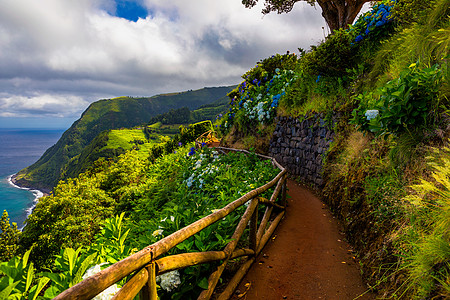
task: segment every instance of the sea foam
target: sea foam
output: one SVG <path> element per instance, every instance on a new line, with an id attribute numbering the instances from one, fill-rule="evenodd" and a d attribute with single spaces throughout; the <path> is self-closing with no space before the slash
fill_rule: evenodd
<path id="1" fill-rule="evenodd" d="M 32 189 L 24 187 L 21 187 L 15 184 L 12 179 L 15 174 L 14 174 L 7 176 L 7 180 L 10 185 L 18 189 L 30 191 L 34 196 L 35 197 L 31 206 L 25 209 L 26 213 L 27 213 L 26 218 L 28 218 L 31 214 L 36 206 L 40 198 L 44 196 L 44 193 L 41 191 L 36 189 Z M 25 225 L 18 229 L 21 230 L 25 227 L 25 226 Z"/>

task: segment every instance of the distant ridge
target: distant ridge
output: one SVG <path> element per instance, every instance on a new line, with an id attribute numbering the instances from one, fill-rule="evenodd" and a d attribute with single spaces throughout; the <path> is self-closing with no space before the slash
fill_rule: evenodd
<path id="1" fill-rule="evenodd" d="M 223 86 L 221 87 L 206 87 L 202 89 L 176 93 L 162 94 L 150 97 L 121 97 L 110 99 L 105 99 L 92 103 L 62 136 L 56 144 L 48 149 L 36 163 L 18 172 L 14 178 L 14 182 L 21 186 L 39 189 L 48 193 L 63 177 L 65 166 L 70 160 L 80 154 L 87 145 L 100 133 L 106 130 L 124 128 L 130 128 L 145 124 L 153 117 L 159 114 L 183 107 L 187 107 L 192 110 L 211 103 L 223 97 L 236 86 Z"/>

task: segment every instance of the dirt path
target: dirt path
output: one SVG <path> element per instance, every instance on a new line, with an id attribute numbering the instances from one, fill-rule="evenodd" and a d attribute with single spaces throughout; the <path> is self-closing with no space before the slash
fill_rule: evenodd
<path id="1" fill-rule="evenodd" d="M 340 231 L 337 223 L 323 203 L 310 192 L 290 180 L 288 184 L 288 207 L 285 218 L 280 224 L 271 239 L 241 283 L 232 299 L 268 299 L 272 300 L 283 299 L 351 299 L 375 299 L 373 294 L 365 293 L 367 289 L 362 281 L 357 264 L 353 259 L 350 246 L 343 239 L 344 237 Z M 239 298 L 239 293 L 244 295 Z M 249 283 L 250 288 L 245 287 Z"/>

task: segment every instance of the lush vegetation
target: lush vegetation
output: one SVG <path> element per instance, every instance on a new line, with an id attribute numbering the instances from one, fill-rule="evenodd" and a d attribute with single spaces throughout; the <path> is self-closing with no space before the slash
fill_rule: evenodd
<path id="1" fill-rule="evenodd" d="M 70 160 L 64 167 L 62 174 L 62 178 L 75 178 L 80 174 L 86 171 L 99 159 L 115 159 L 120 155 L 131 149 L 141 149 L 140 153 L 142 157 L 146 157 L 153 147 L 168 140 L 169 137 L 156 133 L 160 130 L 156 130 L 147 136 L 142 128 L 136 128 L 134 129 L 124 129 L 108 130 L 101 133 L 90 143 L 84 148 L 80 154 Z"/>
<path id="2" fill-rule="evenodd" d="M 274 178 L 279 171 L 269 162 L 260 160 L 257 156 L 234 153 L 222 155 L 208 148 L 196 149 L 189 144 L 152 161 L 139 158 L 139 150 L 135 149 L 121 155 L 117 162 L 98 165 L 96 171 L 83 174 L 76 179 L 59 183 L 52 195 L 41 200 L 30 218 L 19 243 L 25 254 L 0 264 L 0 271 L 4 275 L 0 284 L 0 293 L 5 296 L 35 299 L 40 290 L 45 290 L 44 299 L 51 298 L 81 280 L 90 267 L 100 264 L 102 268 L 127 256 L 134 251 L 140 249 L 222 207 L 253 189 Z M 207 285 L 207 280 L 212 266 L 207 265 L 188 268 L 160 277 L 160 294 L 161 298 L 184 299 L 195 298 Z M 245 207 L 177 246 L 171 253 L 216 250 L 222 249 L 233 232 Z M 45 269 L 51 272 L 37 272 Z"/>
<path id="3" fill-rule="evenodd" d="M 323 173 L 325 185 L 319 193 L 342 221 L 349 241 L 355 246 L 365 280 L 384 297 L 411 299 L 442 299 L 450 297 L 449 200 L 449 94 L 450 1 L 382 0 L 347 29 L 338 30 L 307 51 L 300 48 L 300 55 L 277 54 L 263 60 L 241 77 L 244 81 L 228 94 L 230 99 L 228 112 L 217 111 L 213 129 L 208 122 L 198 126 L 182 127 L 180 133 L 169 140 L 157 140 L 158 130 L 174 130 L 179 116 L 188 116 L 187 109 L 178 115 L 176 110 L 163 115 L 152 124 L 136 131 L 120 131 L 98 136 L 91 150 L 117 149 L 110 160 L 93 157 L 78 177 L 60 183 L 49 197 L 41 200 L 19 239 L 17 228 L 10 225 L 5 214 L 1 221 L 2 236 L 0 248 L 4 262 L 0 265 L 2 294 L 34 299 L 39 293 L 51 297 L 81 279 L 89 267 L 103 263 L 112 263 L 209 213 L 273 177 L 276 171 L 253 156 L 232 155 L 222 156 L 210 150 L 193 148 L 191 142 L 204 131 L 212 129 L 224 136 L 223 143 L 266 151 L 278 115 L 302 117 L 319 112 L 331 120 L 337 113 L 340 117 L 334 128 L 337 135 L 326 156 Z M 187 299 L 198 294 L 205 285 L 207 267 L 203 266 L 172 273 L 160 281 L 160 296 Z M 225 245 L 227 231 L 232 230 L 237 217 L 232 215 L 226 221 L 179 245 L 173 252 L 207 250 Z M 212 112 L 218 106 L 204 106 Z"/>
<path id="4" fill-rule="evenodd" d="M 206 104 L 199 107 L 199 108 L 192 111 L 187 107 L 183 107 L 178 109 L 172 109 L 169 111 L 151 118 L 148 124 L 160 123 L 164 125 L 183 124 L 190 124 L 199 122 L 207 120 L 213 120 L 217 115 L 225 113 L 229 104 L 228 98 L 225 96 L 210 104 Z"/>
<path id="5" fill-rule="evenodd" d="M 20 234 L 20 232 L 17 228 L 17 223 L 10 224 L 9 216 L 6 210 L 5 209 L 0 220 L 0 231 L 1 229 L 0 236 L 0 261 L 7 261 L 11 259 L 17 251 Z"/>
<path id="6" fill-rule="evenodd" d="M 157 172 L 166 180 L 174 180 L 176 176 L 171 172 L 177 172 L 176 166 L 165 166 L 169 169 L 160 168 L 153 173 L 149 173 L 148 166 L 162 155 L 172 153 L 182 146 L 194 141 L 195 137 L 206 131 L 211 129 L 211 122 L 205 122 L 191 125 L 187 128 L 182 127 L 181 132 L 172 139 L 164 143 L 155 145 L 150 149 L 143 147 L 136 147 L 114 159 L 100 159 L 92 164 L 87 172 L 81 174 L 77 177 L 60 182 L 55 188 L 50 196 L 42 198 L 37 205 L 32 214 L 27 220 L 27 224 L 23 231 L 20 244 L 24 250 L 33 247 L 31 255 L 36 265 L 40 268 L 44 267 L 52 260 L 52 256 L 58 253 L 62 245 L 75 248 L 88 242 L 98 232 L 101 221 L 120 212 L 130 210 L 136 197 L 152 197 L 145 187 L 154 184 L 153 179 Z M 166 201 L 167 197 L 160 197 L 153 201 L 156 207 Z M 164 187 L 171 188 L 170 184 Z M 142 186 L 142 190 L 136 188 Z"/>
<path id="7" fill-rule="evenodd" d="M 203 105 L 210 104 L 223 97 L 234 87 L 218 87 L 216 88 L 204 88 L 199 90 L 159 95 L 148 98 L 142 98 L 122 97 L 97 101 L 89 106 L 79 119 L 68 129 L 54 146 L 48 149 L 36 163 L 20 171 L 17 175 L 16 179 L 20 185 L 34 187 L 48 192 L 57 184 L 59 180 L 66 179 L 69 174 L 77 174 L 69 169 L 66 165 L 72 160 L 78 160 L 81 153 L 102 131 L 114 129 L 129 128 L 146 124 L 153 117 L 162 113 L 185 106 L 191 109 L 196 109 Z"/>
<path id="8" fill-rule="evenodd" d="M 450 40 L 450 4 L 449 0 L 429 1 L 407 0 L 389 1 L 378 1 L 370 11 L 363 15 L 347 30 L 339 30 L 308 51 L 300 49 L 300 58 L 293 58 L 287 66 L 287 56 L 275 56 L 258 65 L 243 76 L 244 80 L 230 96 L 231 110 L 216 123 L 222 130 L 228 143 L 238 145 L 236 135 L 248 147 L 259 147 L 262 139 L 270 140 L 272 121 L 276 115 L 303 117 L 319 111 L 330 118 L 338 113 L 341 117 L 334 128 L 338 135 L 328 153 L 323 172 L 325 186 L 320 194 L 342 220 L 349 239 L 358 250 L 364 277 L 375 290 L 379 290 L 384 297 L 425 299 L 449 297 L 450 268 L 448 262 L 449 248 L 448 223 L 445 218 L 448 204 L 446 164 L 449 156 L 445 147 L 448 143 L 449 73 L 448 64 Z M 274 76 L 267 65 L 269 61 L 275 64 L 279 74 L 293 73 L 291 78 L 274 109 L 269 110 L 267 105 L 274 102 L 257 96 L 260 87 Z M 258 110 L 263 117 L 255 119 L 252 108 L 259 105 L 264 109 Z M 276 95 L 280 90 L 265 87 L 265 96 Z M 434 157 L 434 165 L 426 164 L 427 157 Z M 249 100 L 250 109 L 241 106 Z M 432 146 L 442 150 L 430 151 Z"/>

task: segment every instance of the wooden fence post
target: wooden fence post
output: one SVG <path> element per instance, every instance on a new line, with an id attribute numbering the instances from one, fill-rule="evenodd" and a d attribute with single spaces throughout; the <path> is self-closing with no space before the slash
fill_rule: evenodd
<path id="1" fill-rule="evenodd" d="M 249 247 L 250 249 L 255 251 L 255 253 L 258 246 L 257 233 L 258 227 L 258 223 L 257 225 L 258 219 L 258 205 L 257 203 L 255 211 L 253 213 L 249 223 L 250 230 L 249 233 Z M 259 202 L 258 198 L 255 198 L 251 201 L 255 201 Z"/>
<path id="2" fill-rule="evenodd" d="M 287 201 L 286 197 L 287 187 L 287 176 L 283 176 L 285 177 L 281 180 L 285 181 L 283 182 L 282 191 L 282 205 L 286 211 L 287 207 Z"/>
<path id="3" fill-rule="evenodd" d="M 148 274 L 148 279 L 146 285 L 143 287 L 142 292 L 142 299 L 145 300 L 157 300 L 158 298 L 157 294 L 156 281 L 156 263 L 153 261 L 148 265 L 146 267 Z"/>

